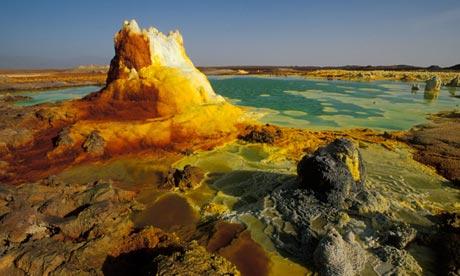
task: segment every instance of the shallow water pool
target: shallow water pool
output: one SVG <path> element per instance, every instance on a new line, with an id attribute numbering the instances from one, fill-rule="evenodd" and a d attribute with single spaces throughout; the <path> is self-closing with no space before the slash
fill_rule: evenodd
<path id="1" fill-rule="evenodd" d="M 17 94 L 20 95 L 31 97 L 31 99 L 16 102 L 17 105 L 23 106 L 27 106 L 45 103 L 52 102 L 56 102 L 60 101 L 67 100 L 79 99 L 93 92 L 100 90 L 101 86 L 84 86 L 80 87 L 74 87 L 70 88 L 47 90 L 42 91 L 38 91 L 22 92 Z"/>
<path id="2" fill-rule="evenodd" d="M 332 129 L 361 127 L 388 130 L 404 130 L 426 121 L 426 114 L 447 110 L 458 109 L 460 104 L 459 90 L 454 88 L 444 88 L 438 93 L 425 93 L 421 84 L 421 91 L 412 92 L 410 83 L 391 81 L 378 81 L 366 82 L 352 81 L 307 79 L 290 77 L 285 78 L 277 77 L 239 77 L 210 77 L 211 82 L 216 92 L 226 97 L 235 104 L 249 107 L 262 113 L 261 121 L 282 126 L 321 129 Z"/>
<path id="3" fill-rule="evenodd" d="M 417 124 L 426 122 L 426 114 L 459 109 L 460 101 L 460 89 L 452 88 L 444 88 L 438 93 L 425 93 L 421 84 L 421 91 L 412 92 L 410 83 L 391 81 L 376 81 L 368 82 L 308 79 L 289 77 L 255 77 L 235 76 L 215 77 L 210 77 L 210 82 L 217 93 L 225 97 L 236 105 L 245 106 L 256 112 L 261 121 L 282 126 L 317 129 L 368 128 L 387 130 L 405 130 Z M 84 87 L 70 88 L 37 92 L 27 92 L 18 94 L 33 98 L 16 103 L 23 106 L 81 98 L 90 93 L 99 90 L 99 86 L 86 86 Z"/>

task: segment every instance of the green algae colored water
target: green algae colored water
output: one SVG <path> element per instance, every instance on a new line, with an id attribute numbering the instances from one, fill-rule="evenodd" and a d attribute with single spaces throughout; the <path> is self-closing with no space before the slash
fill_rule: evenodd
<path id="1" fill-rule="evenodd" d="M 216 92 L 238 105 L 251 107 L 263 114 L 260 120 L 264 122 L 283 126 L 304 128 L 323 129 L 354 128 L 370 128 L 386 130 L 404 130 L 426 121 L 426 114 L 447 110 L 459 109 L 460 99 L 456 97 L 460 90 L 443 88 L 439 93 L 425 93 L 423 89 L 424 85 L 420 85 L 422 89 L 416 92 L 412 92 L 410 83 L 391 81 L 378 81 L 366 82 L 330 80 L 317 80 L 289 77 L 285 78 L 277 77 L 211 77 L 211 82 Z"/>
<path id="2" fill-rule="evenodd" d="M 31 97 L 32 99 L 21 101 L 16 102 L 17 105 L 23 106 L 27 106 L 45 103 L 54 102 L 77 99 L 81 98 L 93 92 L 100 90 L 101 86 L 83 86 L 81 87 L 75 87 L 71 88 L 57 89 L 41 91 L 35 91 L 25 92 L 19 93 L 19 95 Z"/>
<path id="3" fill-rule="evenodd" d="M 215 91 L 237 105 L 249 107 L 255 112 L 262 122 L 291 127 L 318 129 L 363 128 L 389 130 L 404 130 L 426 121 L 426 114 L 447 110 L 459 109 L 460 103 L 460 89 L 450 88 L 444 88 L 438 93 L 425 93 L 423 89 L 414 93 L 411 89 L 410 83 L 391 81 L 376 81 L 368 82 L 307 79 L 291 77 L 263 77 L 228 76 L 224 77 L 209 77 Z M 31 105 L 80 98 L 92 92 L 99 90 L 99 86 L 88 86 L 84 87 L 51 90 L 40 92 L 25 92 L 20 95 L 32 97 L 32 100 L 20 101 L 17 105 Z"/>

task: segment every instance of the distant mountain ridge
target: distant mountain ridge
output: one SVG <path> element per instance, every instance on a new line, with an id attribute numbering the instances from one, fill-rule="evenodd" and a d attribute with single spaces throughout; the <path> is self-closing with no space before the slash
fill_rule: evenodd
<path id="1" fill-rule="evenodd" d="M 291 69 L 300 71 L 325 70 L 331 69 L 336 70 L 352 70 L 363 71 L 380 70 L 403 71 L 408 71 L 423 70 L 436 72 L 437 71 L 460 71 L 460 64 L 455 65 L 447 67 L 442 67 L 437 65 L 433 65 L 425 67 L 401 64 L 402 65 L 365 65 L 367 66 L 359 65 L 329 66 L 259 66 L 255 65 L 233 66 L 204 66 L 198 67 L 200 70 L 221 69 L 244 70 L 250 72 L 254 72 L 254 70 L 266 71 L 270 71 L 274 69 L 282 70 L 283 69 L 287 70 Z"/>
<path id="2" fill-rule="evenodd" d="M 443 67 L 436 65 L 427 66 L 427 67 L 401 64 L 399 65 L 355 65 L 333 66 L 290 66 L 262 65 L 264 66 L 256 65 L 245 65 L 237 66 L 239 65 L 225 66 L 226 65 L 218 66 L 197 66 L 198 69 L 203 71 L 228 69 L 233 70 L 244 70 L 250 72 L 254 72 L 255 70 L 270 71 L 274 69 L 281 70 L 287 70 L 292 69 L 300 71 L 308 71 L 324 69 L 326 70 L 330 69 L 339 70 L 360 70 L 364 71 L 379 70 L 406 71 L 424 70 L 436 72 L 437 71 L 460 71 L 460 64 L 452 65 L 454 66 Z M 8 68 L 0 62 L 0 71 L 25 71 L 56 70 L 60 71 L 71 70 L 85 70 L 89 69 L 108 70 L 109 64 L 103 65 L 103 63 L 95 64 L 84 64 L 73 67 L 63 67 L 55 68 L 43 66 L 41 67 L 33 66 L 28 68 L 25 64 L 22 68 Z"/>

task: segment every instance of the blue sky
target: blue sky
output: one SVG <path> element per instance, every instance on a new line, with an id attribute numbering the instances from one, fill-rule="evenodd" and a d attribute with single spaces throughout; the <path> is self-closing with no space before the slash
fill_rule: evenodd
<path id="1" fill-rule="evenodd" d="M 164 32 L 178 28 L 183 35 L 187 51 L 196 65 L 344 65 L 351 64 L 368 65 L 411 64 L 424 66 L 434 64 L 445 66 L 460 63 L 460 0 L 427 1 L 423 0 L 353 1 L 338 0 L 320 1 L 287 0 L 283 1 L 236 0 L 166 1 L 109 1 L 101 0 L 55 1 L 47 0 L 37 1 L 3 0 L 0 9 L 0 68 L 51 67 L 68 67 L 80 64 L 108 64 L 113 54 L 113 36 L 125 19 L 136 19 L 141 27 L 154 26 Z"/>

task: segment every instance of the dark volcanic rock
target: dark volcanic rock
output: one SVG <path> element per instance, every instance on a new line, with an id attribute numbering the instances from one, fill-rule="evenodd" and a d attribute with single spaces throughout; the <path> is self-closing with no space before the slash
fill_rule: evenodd
<path id="1" fill-rule="evenodd" d="M 182 191 L 184 191 L 195 188 L 199 186 L 205 174 L 203 170 L 199 168 L 190 165 L 186 165 L 183 170 L 178 169 L 174 168 L 169 171 L 164 183 L 163 183 L 162 187 L 167 188 L 177 188 Z"/>
<path id="2" fill-rule="evenodd" d="M 276 247 L 297 259 L 305 261 L 311 259 L 318 242 L 318 236 L 324 235 L 326 225 L 333 227 L 340 224 L 343 218 L 347 221 L 348 213 L 341 211 L 346 205 L 355 206 L 358 211 L 362 209 L 366 212 L 371 212 L 381 208 L 376 205 L 382 205 L 376 195 L 372 194 L 357 201 L 357 195 L 365 191 L 363 187 L 365 177 L 363 164 L 358 149 L 347 139 L 337 139 L 326 147 L 318 149 L 312 156 L 306 156 L 298 164 L 298 176 L 300 183 L 300 188 L 298 182 L 286 183 L 271 193 L 264 203 L 264 208 L 271 213 L 262 215 L 266 222 L 273 228 L 272 239 Z"/>
<path id="3" fill-rule="evenodd" d="M 250 213 L 254 212 L 267 226 L 266 231 L 274 245 L 283 255 L 302 263 L 315 266 L 320 275 L 359 275 L 366 265 L 373 266 L 380 275 L 394 275 L 391 273 L 413 273 L 418 276 L 422 272 L 418 262 L 404 249 L 416 237 L 416 230 L 408 225 L 398 222 L 392 215 L 391 202 L 377 191 L 364 188 L 365 174 L 360 153 L 350 140 L 338 139 L 325 147 L 318 149 L 313 155 L 304 157 L 298 166 L 298 178 L 286 178 L 280 185 L 274 186 L 268 194 L 246 211 Z M 369 254 L 375 255 L 367 262 Z M 355 235 L 359 238 L 360 242 L 354 240 Z"/>
<path id="4" fill-rule="evenodd" d="M 380 275 L 422 275 L 422 269 L 417 262 L 407 251 L 398 249 L 392 246 L 382 246 L 373 250 L 374 252 L 381 261 L 390 265 L 390 266 L 377 269 Z M 386 269 L 383 271 L 381 270 Z"/>
<path id="5" fill-rule="evenodd" d="M 438 215 L 438 218 L 441 220 L 440 225 L 441 226 L 443 230 L 450 232 L 459 232 L 460 234 L 460 212 L 454 213 L 449 213 L 445 212 Z"/>
<path id="6" fill-rule="evenodd" d="M 322 201 L 327 202 L 335 206 L 343 206 L 345 200 L 353 198 L 355 194 L 362 190 L 365 180 L 365 174 L 363 162 L 359 151 L 350 140 L 342 138 L 334 141 L 325 147 L 318 149 L 312 156 L 304 156 L 298 164 L 297 169 L 300 185 L 305 188 L 313 191 L 316 197 Z"/>
<path id="7" fill-rule="evenodd" d="M 399 249 L 404 249 L 409 243 L 415 239 L 417 232 L 415 229 L 404 223 L 396 223 L 387 229 L 384 230 L 381 236 L 381 243 L 388 245 L 393 246 Z"/>
<path id="8" fill-rule="evenodd" d="M 275 245 L 282 251 L 292 256 L 297 259 L 305 261 L 311 259 L 314 251 L 318 243 L 317 235 L 311 226 L 314 220 L 319 217 L 332 215 L 336 212 L 333 207 L 325 206 L 312 194 L 305 190 L 301 189 L 296 189 L 287 187 L 274 192 L 265 203 L 265 208 L 270 210 L 269 214 L 263 216 L 267 223 L 273 227 L 273 232 L 271 237 Z M 325 220 L 330 220 L 326 217 Z"/>
<path id="9" fill-rule="evenodd" d="M 460 275 L 460 230 L 455 233 L 448 233 L 443 236 L 440 241 L 438 248 L 439 248 L 446 272 L 446 274 L 451 275 Z"/>
<path id="10" fill-rule="evenodd" d="M 105 141 L 98 131 L 92 131 L 88 136 L 84 142 L 82 146 L 85 151 L 92 154 L 100 155 L 104 153 L 104 150 L 106 142 Z"/>
<path id="11" fill-rule="evenodd" d="M 437 254 L 440 261 L 441 261 L 440 265 L 442 273 L 446 275 L 460 275 L 460 215 L 459 211 L 454 213 L 441 213 L 435 217 L 439 226 L 436 233 L 430 238 L 430 245 Z"/>

